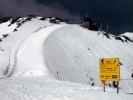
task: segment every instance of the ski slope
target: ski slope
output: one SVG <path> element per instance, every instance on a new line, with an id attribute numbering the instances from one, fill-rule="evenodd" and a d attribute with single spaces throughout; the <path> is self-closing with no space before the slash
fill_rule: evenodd
<path id="1" fill-rule="evenodd" d="M 16 67 L 15 68 L 16 64 L 16 53 L 21 45 L 26 39 L 30 37 L 30 35 L 43 28 L 44 28 L 54 25 L 48 22 L 50 21 L 45 20 L 45 21 L 38 20 L 38 18 L 33 18 L 31 21 L 27 22 L 18 29 L 18 31 L 14 32 L 13 33 L 14 28 L 9 28 L 13 26 L 8 27 L 8 25 L 9 23 L 5 25 L 4 23 L 0 25 L 2 26 L 0 27 L 6 27 L 1 29 L 1 32 L 3 32 L 7 30 L 11 29 L 8 37 L 2 40 L 4 41 L 0 42 L 0 46 L 2 50 L 0 53 L 1 54 L 0 59 L 1 64 L 0 67 L 1 71 L 0 69 L 0 76 L 1 78 L 5 76 L 11 76 L 13 73 Z M 22 18 L 21 20 L 25 19 L 26 18 Z M 13 25 L 14 27 L 14 24 Z"/>
<path id="2" fill-rule="evenodd" d="M 112 39 L 108 39 L 94 31 L 89 31 L 84 29 L 79 26 L 76 25 L 70 26 L 69 25 L 65 27 L 55 31 L 49 36 L 45 44 L 44 50 L 45 58 L 47 65 L 49 69 L 54 75 L 55 76 L 61 80 L 68 80 L 70 81 L 84 83 L 89 84 L 92 78 L 96 86 L 100 84 L 99 79 L 99 59 L 103 57 L 119 57 L 122 64 L 121 69 L 121 88 L 125 89 L 124 90 L 124 91 L 133 92 L 133 85 L 132 87 L 133 82 L 131 77 L 132 69 L 132 61 L 133 53 L 132 55 L 133 44 L 131 43 L 123 43 L 120 41 Z M 58 76 L 57 74 L 58 71 Z"/>
<path id="3" fill-rule="evenodd" d="M 42 29 L 39 31 L 38 31 L 33 34 L 27 39 L 22 43 L 19 49 L 20 50 L 16 50 L 19 52 L 16 52 L 16 57 L 17 55 L 16 60 L 17 60 L 16 65 L 17 66 L 14 74 L 12 75 L 15 76 L 36 76 L 34 77 L 39 76 L 41 76 L 50 77 L 51 75 L 48 70 L 47 67 L 47 65 L 45 64 L 43 52 L 46 52 L 44 51 L 43 50 L 43 46 L 45 41 L 51 32 L 54 31 L 59 28 L 63 27 L 63 25 L 56 25 L 54 26 Z"/>
<path id="4" fill-rule="evenodd" d="M 13 26 L 8 27 L 9 22 L 6 22 L 6 24 L 0 24 L 0 27 L 4 27 L 0 31 L 4 33 L 7 28 L 10 35 L 4 39 L 0 43 L 0 90 L 0 97 L 3 97 L 3 100 L 27 100 L 31 99 L 36 100 L 63 100 L 61 99 L 68 100 L 88 100 L 89 97 L 92 100 L 99 100 L 100 97 L 103 100 L 131 100 L 133 96 L 127 93 L 133 93 L 133 79 L 130 77 L 133 71 L 132 62 L 133 55 L 132 51 L 133 47 L 133 42 L 123 42 L 116 40 L 114 36 L 110 34 L 110 39 L 103 35 L 103 33 L 101 32 L 87 30 L 83 28 L 78 25 L 72 25 L 63 23 L 57 24 L 50 23 L 48 19 L 44 20 L 40 20 L 40 16 L 36 18 L 33 18 L 29 21 L 25 22 L 22 26 L 17 29 L 18 31 L 12 32 L 16 27 L 14 23 Z M 103 57 L 119 57 L 122 64 L 121 69 L 120 94 L 116 96 L 115 89 L 111 88 L 107 88 L 107 92 L 103 93 L 100 83 L 99 78 L 99 59 Z M 121 35 L 121 37 L 126 36 L 132 39 L 132 33 L 126 33 Z M 96 86 L 93 87 L 89 86 L 92 80 Z M 62 81 L 56 81 L 60 79 Z"/>
<path id="5" fill-rule="evenodd" d="M 129 95 L 122 93 L 118 94 L 117 95 L 115 91 L 113 92 L 108 92 L 104 93 L 102 88 L 95 87 L 91 87 L 88 85 L 79 84 L 67 82 L 63 82 L 54 80 L 48 80 L 42 77 L 43 78 L 20 78 L 1 80 L 0 83 L 0 96 L 2 99 L 3 100 L 99 100 L 99 98 L 102 100 L 132 100 L 133 95 Z M 9 83 L 11 84 L 6 84 Z"/>

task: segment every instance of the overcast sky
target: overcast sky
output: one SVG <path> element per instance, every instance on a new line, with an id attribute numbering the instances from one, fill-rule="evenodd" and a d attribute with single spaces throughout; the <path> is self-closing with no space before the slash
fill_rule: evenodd
<path id="1" fill-rule="evenodd" d="M 101 22 L 108 23 L 112 31 L 133 31 L 133 0 L 0 0 L 0 16 L 23 16 L 31 14 L 35 14 L 43 16 L 57 16 L 67 18 L 73 20 L 77 20 L 79 16 L 87 15 L 101 21 Z"/>

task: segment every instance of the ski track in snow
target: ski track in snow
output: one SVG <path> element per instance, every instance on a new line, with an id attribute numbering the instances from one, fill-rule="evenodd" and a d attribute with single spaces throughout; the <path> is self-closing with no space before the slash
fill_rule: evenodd
<path id="1" fill-rule="evenodd" d="M 16 76 L 18 77 L 19 75 L 26 76 L 36 76 L 41 75 L 45 76 L 44 74 L 48 73 L 47 67 L 46 66 L 43 60 L 44 57 L 43 52 L 45 52 L 41 50 L 43 50 L 43 46 L 45 42 L 45 41 L 51 32 L 58 29 L 62 27 L 64 27 L 64 25 L 54 25 L 56 26 L 52 25 L 54 26 L 48 27 L 43 29 L 43 27 L 39 32 L 39 30 L 34 32 L 36 33 L 33 34 L 22 43 L 18 50 L 15 54 L 16 54 L 16 59 L 17 61 L 15 63 L 17 67 L 18 70 L 16 70 L 14 75 L 12 76 Z M 30 70 L 29 71 L 25 70 L 22 69 L 27 69 L 29 68 L 25 68 L 28 67 L 32 66 L 32 67 L 28 69 Z M 51 76 L 50 73 L 47 77 Z M 24 65 L 22 64 L 25 63 Z"/>
<path id="2" fill-rule="evenodd" d="M 42 30 L 40 29 L 45 28 L 53 26 L 52 24 L 45 22 L 38 22 L 38 20 L 34 19 L 32 21 L 27 23 L 23 26 L 22 25 L 22 29 L 21 27 L 19 32 L 12 33 L 15 35 L 11 35 L 8 40 L 9 41 L 4 41 L 3 44 L 0 45 L 3 46 L 6 51 L 5 50 L 5 54 L 7 51 L 7 53 L 9 52 L 7 60 L 8 60 L 7 63 L 8 63 L 7 67 L 6 71 L 7 69 L 7 72 L 5 76 L 1 76 L 1 78 L 3 78 L 10 77 L 13 73 L 15 69 L 17 61 L 17 60 L 16 56 L 19 49 L 22 43 L 33 34 L 37 31 Z M 38 25 L 38 27 L 34 25 L 34 24 Z M 41 27 L 41 28 L 39 27 L 40 25 Z"/>

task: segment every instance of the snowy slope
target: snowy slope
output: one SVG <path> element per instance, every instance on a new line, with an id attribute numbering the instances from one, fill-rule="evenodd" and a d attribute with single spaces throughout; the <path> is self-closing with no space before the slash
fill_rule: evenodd
<path id="1" fill-rule="evenodd" d="M 132 61 L 133 55 L 132 51 L 133 47 L 132 38 L 132 33 L 126 33 L 119 36 L 109 35 L 109 37 L 102 32 L 93 31 L 87 30 L 83 28 L 78 25 L 71 25 L 63 23 L 51 23 L 49 18 L 41 20 L 39 20 L 43 17 L 36 17 L 26 21 L 18 27 L 17 25 L 25 20 L 25 18 L 20 18 L 9 27 L 10 21 L 5 22 L 0 25 L 1 29 L 0 31 L 3 32 L 0 44 L 0 78 L 3 80 L 0 80 L 0 84 L 4 84 L 0 86 L 1 90 L 3 87 L 7 87 L 4 92 L 0 91 L 0 97 L 5 94 L 10 94 L 5 96 L 4 100 L 17 100 L 18 98 L 24 100 L 31 98 L 37 100 L 43 97 L 47 100 L 56 99 L 70 99 L 74 100 L 80 96 L 82 97 L 78 100 L 86 99 L 90 97 L 94 100 L 98 100 L 98 99 L 102 94 L 103 100 L 113 100 L 111 99 L 120 100 L 131 100 L 132 95 L 128 95 L 124 93 L 133 93 L 133 81 L 131 75 L 133 72 Z M 114 98 L 109 92 L 109 95 L 103 94 L 101 88 L 100 91 L 102 92 L 98 92 L 100 87 L 99 84 L 100 84 L 98 76 L 99 66 L 98 62 L 100 57 L 119 57 L 122 63 L 121 70 L 121 78 L 120 87 L 122 94 Z M 68 82 L 68 85 L 64 81 L 68 81 L 82 83 L 84 83 L 78 87 L 76 83 L 75 84 Z M 84 85 L 83 84 L 89 84 L 93 80 L 96 87 L 92 87 Z M 9 36 L 3 39 L 3 34 L 9 34 Z M 61 82 L 58 83 L 55 79 L 60 80 L 64 80 Z M 68 91 L 64 91 L 63 97 L 61 92 L 65 89 Z M 5 84 L 9 82 L 12 82 L 9 86 Z M 97 90 L 93 92 L 90 91 L 90 87 L 93 90 Z M 32 87 L 38 87 L 33 90 L 32 91 Z M 35 96 L 37 92 L 41 95 L 37 94 L 37 99 Z M 53 87 L 54 83 L 58 87 Z M 18 96 L 14 95 L 18 92 Z M 73 94 L 75 96 L 68 97 Z M 43 83 L 47 86 L 42 86 Z M 44 91 L 45 95 L 41 94 Z M 82 96 L 78 94 L 85 94 Z M 55 94 L 51 93 L 52 90 Z M 88 88 L 87 92 L 85 88 Z M 48 94 L 46 92 L 48 88 Z M 58 95 L 62 96 L 58 98 Z M 95 97 L 96 94 L 99 97 Z M 10 97 L 12 99 L 6 99 Z M 55 18 L 51 18 L 53 22 L 53 19 Z M 57 91 L 60 92 L 56 94 Z M 57 90 L 53 90 L 56 88 Z M 46 96 L 51 95 L 48 97 Z M 11 89 L 14 88 L 14 90 Z"/>
<path id="2" fill-rule="evenodd" d="M 92 78 L 97 86 L 99 83 L 99 59 L 103 57 L 119 57 L 121 62 L 122 62 L 121 71 L 121 80 L 122 85 L 121 87 L 128 91 L 129 90 L 130 92 L 133 91 L 133 85 L 132 87 L 133 82 L 131 77 L 133 66 L 132 68 L 133 63 L 132 62 L 133 54 L 132 52 L 133 48 L 133 44 L 132 42 L 126 43 L 116 40 L 115 40 L 112 35 L 112 39 L 109 39 L 105 37 L 101 34 L 98 35 L 97 32 L 91 31 L 86 30 L 76 25 L 70 26 L 68 24 L 68 26 L 55 31 L 51 34 L 44 45 L 44 49 L 45 59 L 48 67 L 51 72 L 58 78 L 58 77 L 62 80 L 69 80 L 69 81 L 86 83 L 88 84 Z"/>
<path id="3" fill-rule="evenodd" d="M 33 18 L 29 21 L 24 23 L 21 27 L 19 27 L 18 31 L 16 31 L 14 32 L 11 28 L 9 33 L 9 36 L 8 37 L 3 39 L 2 37 L 2 42 L 0 42 L 0 47 L 1 49 L 0 54 L 1 52 L 0 60 L 1 64 L 0 67 L 1 71 L 0 69 L 0 75 L 6 74 L 6 76 L 10 76 L 14 71 L 16 59 L 16 53 L 18 49 L 22 42 L 23 43 L 29 36 L 30 38 L 30 35 L 44 28 L 54 25 L 55 24 L 50 23 L 48 19 L 44 20 L 40 20 L 40 17 L 36 17 L 38 18 Z M 5 27 L 6 28 L 2 28 L 1 31 L 6 32 L 7 29 L 9 29 L 9 27 L 8 25 L 11 23 L 6 24 L 7 25 L 5 26 L 6 25 L 4 24 L 8 22 L 5 22 L 1 24 L 1 27 Z M 22 20 L 26 18 L 21 18 L 17 20 Z M 10 27 L 15 26 L 13 25 L 17 23 L 17 22 L 13 24 Z"/>
<path id="4" fill-rule="evenodd" d="M 20 76 L 18 75 L 27 76 L 44 76 L 48 77 L 50 76 L 50 72 L 49 74 L 48 71 L 47 66 L 44 61 L 44 56 L 43 52 L 46 52 L 44 51 L 43 50 L 43 45 L 49 34 L 53 31 L 59 28 L 63 27 L 63 25 L 54 25 L 54 26 L 46 28 L 43 29 L 37 32 L 36 32 L 33 34 L 27 39 L 22 43 L 17 53 L 17 62 L 16 64 L 17 68 L 16 68 L 14 76 Z"/>
<path id="5" fill-rule="evenodd" d="M 133 95 L 128 95 L 123 93 L 117 94 L 116 94 L 115 90 L 114 92 L 106 93 L 108 92 L 104 93 L 103 92 L 102 88 L 100 88 L 96 87 L 96 88 L 85 85 L 73 83 L 67 82 L 63 82 L 52 80 L 47 80 L 43 78 L 20 78 L 16 79 L 9 79 L 0 81 L 0 96 L 2 99 L 3 100 L 99 100 L 99 98 L 102 100 L 132 100 Z M 6 84 L 9 83 L 11 84 Z"/>

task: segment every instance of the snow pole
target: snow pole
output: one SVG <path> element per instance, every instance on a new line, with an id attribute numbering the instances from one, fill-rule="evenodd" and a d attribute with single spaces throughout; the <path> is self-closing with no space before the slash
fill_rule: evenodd
<path id="1" fill-rule="evenodd" d="M 57 76 L 58 81 L 60 79 L 59 76 L 59 72 L 58 71 L 56 72 Z"/>

